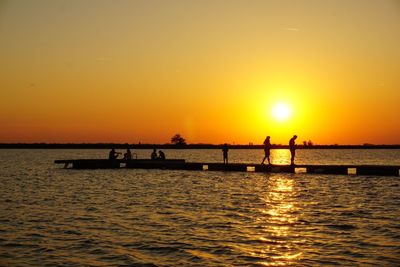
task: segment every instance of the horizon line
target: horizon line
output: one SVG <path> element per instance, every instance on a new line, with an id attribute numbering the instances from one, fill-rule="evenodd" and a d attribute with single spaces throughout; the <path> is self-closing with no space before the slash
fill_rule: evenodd
<path id="1" fill-rule="evenodd" d="M 95 148 L 112 147 L 112 146 L 120 148 L 133 147 L 153 147 L 182 148 L 198 147 L 202 148 L 211 147 L 218 147 L 223 145 L 225 143 L 214 144 L 216 143 L 192 143 L 184 144 L 162 143 L 135 143 L 107 142 L 101 142 L 75 143 L 71 142 L 67 143 L 60 142 L 62 143 L 53 142 L 55 143 L 39 142 L 10 142 L 8 143 L 0 143 L 0 148 L 46 148 L 59 147 L 63 148 L 74 147 L 86 147 L 88 148 L 93 147 Z M 373 144 L 369 143 L 359 144 L 313 144 L 311 145 L 302 143 L 295 145 L 299 148 L 382 148 L 400 148 L 400 144 Z M 232 148 L 236 147 L 251 148 L 259 148 L 265 146 L 262 144 L 255 144 L 251 143 L 245 144 L 226 143 Z M 284 148 L 289 146 L 285 144 L 270 144 L 276 148 Z"/>

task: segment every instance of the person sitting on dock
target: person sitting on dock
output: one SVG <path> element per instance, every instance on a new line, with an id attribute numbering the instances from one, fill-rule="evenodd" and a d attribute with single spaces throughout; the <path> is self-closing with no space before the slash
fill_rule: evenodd
<path id="1" fill-rule="evenodd" d="M 166 156 L 165 158 L 165 153 L 163 151 L 159 150 L 159 155 L 158 159 L 163 160 L 165 160 Z"/>
<path id="2" fill-rule="evenodd" d="M 122 153 L 118 152 L 116 152 L 114 148 L 113 147 L 109 153 L 109 160 L 113 160 L 117 159 L 118 155 Z"/>
<path id="3" fill-rule="evenodd" d="M 295 151 L 296 147 L 295 140 L 297 139 L 297 135 L 295 135 L 290 139 L 289 143 L 289 147 L 291 155 L 291 165 L 294 165 Z"/>
<path id="4" fill-rule="evenodd" d="M 154 148 L 152 153 L 151 154 L 151 160 L 155 160 L 159 157 L 157 157 L 157 152 L 155 148 Z"/>
<path id="5" fill-rule="evenodd" d="M 267 160 L 268 158 L 268 162 L 269 166 L 271 164 L 270 161 L 270 148 L 271 150 L 270 136 L 267 136 L 265 140 L 264 141 L 264 149 L 265 155 L 262 161 L 261 165 L 263 165 L 266 158 Z"/>
<path id="6" fill-rule="evenodd" d="M 228 162 L 228 153 L 229 149 L 227 144 L 226 142 L 223 146 L 222 150 L 223 154 L 223 162 L 227 164 Z"/>
<path id="7" fill-rule="evenodd" d="M 132 158 L 132 154 L 129 148 L 128 148 L 126 152 L 125 154 L 124 152 L 124 158 L 122 159 L 127 160 L 131 160 Z"/>

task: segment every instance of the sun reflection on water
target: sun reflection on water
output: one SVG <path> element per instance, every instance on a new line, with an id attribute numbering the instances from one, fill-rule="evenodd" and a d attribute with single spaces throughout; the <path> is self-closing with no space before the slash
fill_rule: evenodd
<path id="1" fill-rule="evenodd" d="M 287 149 L 275 149 L 271 150 L 271 159 L 273 164 L 289 164 L 290 162 L 290 151 Z"/>
<path id="2" fill-rule="evenodd" d="M 299 261 L 302 254 L 298 246 L 298 236 L 295 231 L 294 228 L 298 220 L 298 209 L 296 206 L 296 197 L 295 182 L 291 177 L 277 176 L 273 176 L 268 179 L 265 195 L 261 198 L 266 206 L 260 210 L 258 221 L 263 227 L 262 236 L 258 239 L 266 245 L 262 250 L 265 261 L 258 262 L 265 266 L 286 266 L 295 264 Z"/>

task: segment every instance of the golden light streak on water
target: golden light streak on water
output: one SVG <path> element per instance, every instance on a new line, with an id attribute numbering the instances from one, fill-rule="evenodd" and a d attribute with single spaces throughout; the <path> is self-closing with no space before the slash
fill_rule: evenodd
<path id="1" fill-rule="evenodd" d="M 291 178 L 280 176 L 275 176 L 273 177 L 269 177 L 268 185 L 264 198 L 265 208 L 261 210 L 261 216 L 260 220 L 264 220 L 267 226 L 265 228 L 265 232 L 270 238 L 266 237 L 261 237 L 258 239 L 266 243 L 271 242 L 271 237 L 275 244 L 281 244 L 278 246 L 266 246 L 265 250 L 268 260 L 259 263 L 266 266 L 286 266 L 295 264 L 300 258 L 302 253 L 297 250 L 296 245 L 291 241 L 290 237 L 297 235 L 291 231 L 293 226 L 298 220 L 298 217 L 295 212 L 299 209 L 296 208 L 296 202 L 295 181 Z M 281 250 L 286 250 L 286 252 L 282 252 Z"/>
<path id="2" fill-rule="evenodd" d="M 271 160 L 272 164 L 286 164 L 290 163 L 290 154 L 289 150 L 285 149 L 273 149 L 271 152 Z"/>

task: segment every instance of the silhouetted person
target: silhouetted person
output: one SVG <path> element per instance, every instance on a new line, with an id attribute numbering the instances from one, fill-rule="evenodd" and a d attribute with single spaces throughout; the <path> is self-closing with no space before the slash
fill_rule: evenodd
<path id="1" fill-rule="evenodd" d="M 124 153 L 124 160 L 131 160 L 132 158 L 132 154 L 130 150 L 131 149 L 127 149 L 126 153 Z"/>
<path id="2" fill-rule="evenodd" d="M 152 160 L 156 160 L 158 157 L 157 156 L 157 152 L 155 148 L 154 148 L 152 153 L 151 154 L 151 158 Z"/>
<path id="3" fill-rule="evenodd" d="M 295 135 L 290 139 L 289 143 L 289 147 L 291 155 L 291 165 L 294 165 L 295 151 L 296 147 L 295 140 L 297 139 L 297 135 Z"/>
<path id="4" fill-rule="evenodd" d="M 222 150 L 223 154 L 223 161 L 224 163 L 228 163 L 228 154 L 229 148 L 228 150 L 228 145 L 225 143 L 223 146 Z"/>
<path id="5" fill-rule="evenodd" d="M 113 160 L 117 159 L 118 155 L 122 153 L 118 152 L 116 152 L 114 148 L 113 147 L 109 153 L 109 160 Z"/>
<path id="6" fill-rule="evenodd" d="M 165 160 L 165 153 L 163 151 L 159 150 L 159 155 L 158 159 L 163 160 Z"/>
<path id="7" fill-rule="evenodd" d="M 270 148 L 271 150 L 270 136 L 267 136 L 265 140 L 264 141 L 264 149 L 265 155 L 263 159 L 261 164 L 264 164 L 265 159 L 268 159 L 268 164 L 272 164 L 270 162 Z"/>

